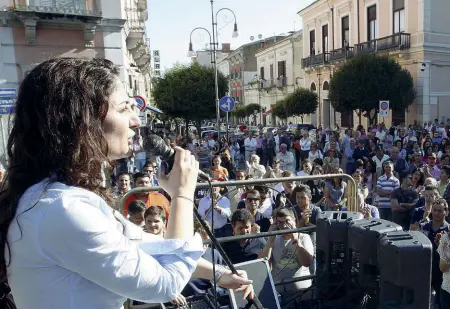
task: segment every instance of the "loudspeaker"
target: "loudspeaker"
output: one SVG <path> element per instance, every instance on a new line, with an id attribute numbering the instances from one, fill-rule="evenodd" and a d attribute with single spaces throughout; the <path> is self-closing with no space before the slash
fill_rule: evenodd
<path id="1" fill-rule="evenodd" d="M 378 245 L 380 237 L 390 232 L 402 231 L 402 227 L 395 223 L 381 219 L 364 219 L 353 222 L 349 230 L 349 241 L 350 255 L 352 260 L 351 264 L 352 276 L 353 282 L 364 287 L 374 280 L 378 279 L 379 275 L 377 252 Z"/>
<path id="2" fill-rule="evenodd" d="M 272 309 L 280 309 L 280 305 L 269 266 L 266 259 L 259 259 L 251 261 L 245 262 L 233 265 L 239 270 L 245 270 L 250 278 L 253 280 L 253 286 L 255 295 L 257 296 L 264 308 Z M 236 293 L 232 290 L 229 290 L 231 304 L 231 308 L 235 309 L 244 308 L 248 303 L 242 299 L 242 293 Z M 255 309 L 254 304 L 248 309 Z"/>
<path id="3" fill-rule="evenodd" d="M 349 230 L 349 254 L 351 261 L 351 277 L 349 289 L 349 293 L 352 305 L 360 304 L 365 297 L 367 300 L 367 309 L 378 308 L 379 298 L 379 275 L 380 273 L 378 263 L 378 245 L 380 237 L 389 232 L 402 231 L 402 226 L 389 221 L 375 218 L 373 219 L 366 219 L 355 221 L 351 226 Z"/>
<path id="4" fill-rule="evenodd" d="M 429 239 L 425 235 L 417 231 L 403 232 L 391 232 L 381 237 L 378 246 L 378 261 L 380 268 L 380 294 L 379 309 L 395 308 L 410 309 L 422 309 L 429 308 L 430 304 L 431 288 L 431 277 L 432 245 Z"/>
<path id="5" fill-rule="evenodd" d="M 319 214 L 317 218 L 316 227 L 316 281 L 318 298 L 326 302 L 341 299 L 347 295 L 348 287 L 348 282 L 350 279 L 350 265 L 348 235 L 349 228 L 354 221 L 363 219 L 362 213 L 352 212 L 327 211 Z"/>

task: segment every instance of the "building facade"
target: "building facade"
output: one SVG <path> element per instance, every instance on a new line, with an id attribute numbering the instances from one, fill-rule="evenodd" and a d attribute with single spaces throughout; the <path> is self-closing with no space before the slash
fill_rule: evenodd
<path id="1" fill-rule="evenodd" d="M 231 51 L 226 59 L 230 68 L 229 80 L 230 82 L 229 95 L 234 98 L 235 102 L 239 102 L 238 105 L 244 105 L 255 102 L 246 102 L 245 97 L 245 85 L 254 81 L 258 69 L 255 55 L 259 49 L 282 38 L 281 36 L 267 38 L 267 39 L 249 43 L 241 46 L 235 50 Z"/>
<path id="2" fill-rule="evenodd" d="M 302 19 L 304 33 L 302 66 L 305 71 L 305 85 L 318 93 L 320 100 L 318 113 L 313 119 L 313 123 L 332 126 L 336 123 L 344 127 L 352 127 L 361 123 L 366 125 L 366 118 L 359 119 L 355 113 L 340 114 L 335 112 L 327 99 L 330 79 L 333 73 L 347 60 L 361 53 L 371 53 L 388 54 L 413 75 L 417 94 L 417 98 L 407 112 L 390 112 L 389 117 L 379 119 L 387 124 L 411 123 L 415 120 L 426 121 L 437 118 L 441 121 L 450 116 L 450 92 L 446 77 L 450 72 L 450 30 L 445 12 L 450 12 L 450 2 L 445 0 L 318 0 L 297 13 Z"/>
<path id="3" fill-rule="evenodd" d="M 150 45 L 146 33 L 145 22 L 148 18 L 147 9 L 147 0 L 69 0 L 61 1 L 39 0 L 0 0 L 0 55 L 0 87 L 16 89 L 28 72 L 41 62 L 56 57 L 105 58 L 110 60 L 120 68 L 120 78 L 130 95 L 139 95 L 148 99 L 150 92 L 148 75 L 150 71 Z M 4 149 L 7 132 L 2 132 L 2 141 L 0 147 Z"/>
<path id="4" fill-rule="evenodd" d="M 196 56 L 192 58 L 193 63 L 194 61 L 198 63 L 203 66 L 209 67 L 213 67 L 213 51 L 211 50 L 203 50 L 199 51 L 196 51 Z M 216 52 L 217 63 L 221 62 L 223 60 L 227 57 L 231 50 L 230 49 L 230 43 L 223 43 L 222 45 L 222 49 L 217 51 Z"/>
<path id="5" fill-rule="evenodd" d="M 304 86 L 304 72 L 301 66 L 301 61 L 303 54 L 302 31 L 298 31 L 263 47 L 255 55 L 257 62 L 257 73 L 251 82 L 245 85 L 245 104 L 256 103 L 261 106 L 261 112 L 256 122 L 265 126 L 272 126 L 279 123 L 282 119 L 277 119 L 271 112 L 273 105 L 280 100 L 284 99 L 287 94 L 291 93 L 297 88 Z M 296 123 L 301 123 L 301 118 L 291 117 L 286 121 Z M 303 117 L 305 124 L 310 122 L 310 116 Z"/>

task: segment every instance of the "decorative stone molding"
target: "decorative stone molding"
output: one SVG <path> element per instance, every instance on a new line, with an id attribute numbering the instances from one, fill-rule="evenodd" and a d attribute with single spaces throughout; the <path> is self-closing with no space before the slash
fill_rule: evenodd
<path id="1" fill-rule="evenodd" d="M 85 47 L 94 47 L 94 39 L 96 27 L 98 25 L 90 23 L 85 23 L 84 26 L 84 33 Z"/>

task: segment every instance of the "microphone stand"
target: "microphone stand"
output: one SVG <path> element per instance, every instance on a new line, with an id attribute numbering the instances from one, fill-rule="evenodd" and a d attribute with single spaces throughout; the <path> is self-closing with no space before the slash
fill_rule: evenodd
<path id="1" fill-rule="evenodd" d="M 194 214 L 197 219 L 200 223 L 205 231 L 208 235 L 212 244 L 213 249 L 216 248 L 221 255 L 226 265 L 228 266 L 232 273 L 238 275 L 237 269 L 234 266 L 230 259 L 226 254 L 222 247 L 213 234 L 211 230 L 205 222 L 198 212 L 197 208 L 194 205 Z M 248 303 L 244 308 L 249 308 L 253 305 L 258 309 L 265 309 L 255 294 L 254 299 L 250 299 L 249 295 L 247 298 Z M 215 273 L 214 275 L 214 281 L 215 279 Z M 216 261 L 211 261 L 214 263 Z"/>

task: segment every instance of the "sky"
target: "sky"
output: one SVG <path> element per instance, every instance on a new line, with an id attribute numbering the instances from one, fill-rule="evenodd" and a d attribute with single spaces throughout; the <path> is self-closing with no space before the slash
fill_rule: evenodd
<path id="1" fill-rule="evenodd" d="M 239 38 L 232 39 L 233 25 L 233 15 L 225 9 L 218 13 L 219 47 L 224 43 L 231 43 L 231 48 L 235 49 L 244 44 L 251 42 L 250 37 L 254 36 L 256 41 L 260 33 L 263 39 L 275 35 L 286 34 L 290 31 L 301 30 L 301 20 L 297 12 L 315 0 L 214 0 L 214 15 L 220 8 L 228 8 L 234 11 L 237 19 Z M 190 34 L 195 27 L 203 27 L 211 31 L 211 7 L 210 0 L 148 0 L 148 6 L 149 18 L 147 22 L 147 34 L 150 39 L 151 49 L 160 51 L 161 67 L 162 71 L 170 68 L 177 62 L 186 64 L 191 61 L 187 56 Z M 209 34 L 203 30 L 197 30 L 192 34 L 193 46 L 194 51 L 205 49 L 205 44 L 209 43 Z"/>

